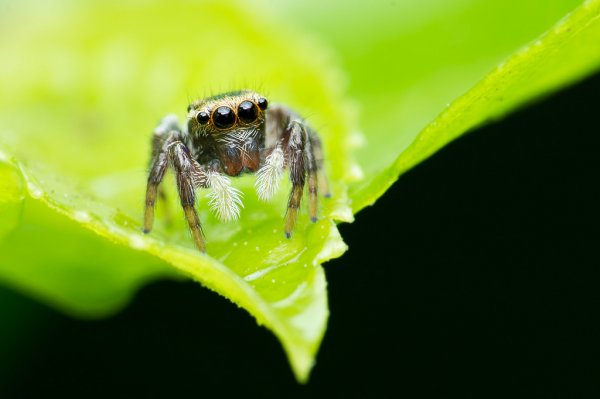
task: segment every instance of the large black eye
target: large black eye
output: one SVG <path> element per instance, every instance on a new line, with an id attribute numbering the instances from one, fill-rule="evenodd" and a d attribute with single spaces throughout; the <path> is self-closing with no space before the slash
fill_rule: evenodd
<path id="1" fill-rule="evenodd" d="M 258 113 L 256 105 L 250 101 L 243 101 L 238 107 L 238 116 L 241 121 L 248 123 L 255 121 L 257 117 Z"/>
<path id="2" fill-rule="evenodd" d="M 199 123 L 203 125 L 207 123 L 208 122 L 210 118 L 209 114 L 203 111 L 200 111 L 196 116 L 196 118 Z"/>
<path id="3" fill-rule="evenodd" d="M 268 102 L 266 98 L 262 97 L 260 97 L 257 103 L 261 110 L 265 110 L 267 108 L 268 104 Z"/>
<path id="4" fill-rule="evenodd" d="M 235 115 L 232 109 L 226 106 L 221 106 L 214 111 L 213 115 L 213 119 L 215 126 L 221 129 L 225 129 L 230 127 L 234 125 L 235 121 Z"/>

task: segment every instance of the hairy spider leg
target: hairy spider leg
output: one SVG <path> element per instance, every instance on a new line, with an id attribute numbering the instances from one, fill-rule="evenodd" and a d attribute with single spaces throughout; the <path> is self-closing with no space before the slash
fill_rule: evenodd
<path id="1" fill-rule="evenodd" d="M 309 134 L 311 145 L 314 155 L 316 163 L 316 171 L 318 179 L 318 185 L 319 189 L 324 197 L 329 198 L 331 197 L 331 194 L 326 174 L 323 170 L 323 163 L 324 159 L 323 154 L 321 141 L 317 134 L 311 129 L 309 129 Z"/>
<path id="2" fill-rule="evenodd" d="M 176 121 L 176 117 L 170 115 L 164 118 L 154 132 L 151 165 L 148 181 L 145 210 L 144 227 L 144 232 L 148 233 L 152 228 L 154 217 L 154 208 L 159 186 L 163 179 L 168 165 L 174 169 L 180 201 L 193 238 L 196 246 L 201 252 L 205 252 L 206 248 L 200 223 L 195 206 L 195 187 L 206 187 L 207 182 L 206 173 L 203 169 L 192 157 L 188 149 L 180 139 L 181 131 Z"/>
<path id="3" fill-rule="evenodd" d="M 196 246 L 201 252 L 205 252 L 206 248 L 205 241 L 200 222 L 195 206 L 195 187 L 206 187 L 206 173 L 196 161 L 192 157 L 187 147 L 180 141 L 176 141 L 171 144 L 167 148 L 169 164 L 174 168 L 178 192 L 183 210 Z"/>
<path id="4" fill-rule="evenodd" d="M 176 123 L 173 127 L 169 118 L 164 118 L 154 131 L 152 139 L 152 155 L 150 163 L 150 169 L 147 184 L 144 219 L 144 233 L 149 233 L 152 228 L 154 220 L 154 207 L 156 202 L 159 186 L 163 179 L 168 165 L 167 153 L 165 149 L 167 145 L 174 140 L 175 134 L 180 130 Z"/>
<path id="5" fill-rule="evenodd" d="M 317 221 L 318 197 L 318 193 L 317 166 L 315 156 L 313 150 L 311 141 L 308 137 L 308 133 L 306 133 L 305 153 L 306 161 L 306 171 L 308 175 L 309 204 L 309 215 L 310 219 L 313 223 Z"/>
<path id="6" fill-rule="evenodd" d="M 307 177 L 308 175 L 309 205 L 309 215 L 312 222 L 317 222 L 318 198 L 318 186 L 323 183 L 326 194 L 328 191 L 326 179 L 321 184 L 318 172 L 322 169 L 322 153 L 321 144 L 318 138 L 300 118 L 290 110 L 281 106 L 273 106 L 269 111 L 267 122 L 266 149 L 274 156 L 281 147 L 284 147 L 285 164 L 289 169 L 292 186 L 285 218 L 284 233 L 289 238 L 294 228 Z M 268 191 L 265 182 L 266 172 L 274 166 L 269 162 L 271 157 L 267 157 L 267 161 L 259 173 L 258 186 L 260 199 L 267 199 L 269 196 L 263 194 Z"/>
<path id="7" fill-rule="evenodd" d="M 307 132 L 303 124 L 297 120 L 291 120 L 286 131 L 289 135 L 287 142 L 287 158 L 290 175 L 290 179 L 292 183 L 285 220 L 284 231 L 286 237 L 290 237 L 296 223 L 298 211 L 302 197 L 307 173 L 307 167 L 310 168 L 310 173 L 316 173 L 316 167 Z M 311 201 L 318 201 L 316 194 L 316 184 L 313 193 L 311 193 Z M 314 206 L 314 214 L 311 214 L 311 220 L 316 222 L 316 206 Z"/>

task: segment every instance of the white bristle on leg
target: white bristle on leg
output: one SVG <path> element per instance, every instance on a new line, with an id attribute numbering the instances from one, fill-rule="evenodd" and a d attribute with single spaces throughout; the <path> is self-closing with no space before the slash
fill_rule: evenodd
<path id="1" fill-rule="evenodd" d="M 284 162 L 284 154 L 280 147 L 276 147 L 269 156 L 266 157 L 264 166 L 257 172 L 256 188 L 259 199 L 265 201 L 269 200 L 276 192 L 279 186 L 281 176 L 283 172 Z"/>
<path id="2" fill-rule="evenodd" d="M 242 198 L 242 193 L 237 189 L 231 186 L 231 180 L 226 176 L 217 172 L 208 172 L 207 177 L 208 185 L 211 190 L 208 195 L 209 201 L 209 205 L 213 211 L 221 221 L 227 222 L 239 218 L 240 212 L 240 207 L 243 207 Z"/>

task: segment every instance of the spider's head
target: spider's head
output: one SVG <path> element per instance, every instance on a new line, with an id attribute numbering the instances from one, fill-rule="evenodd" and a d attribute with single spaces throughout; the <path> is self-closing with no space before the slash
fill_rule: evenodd
<path id="1" fill-rule="evenodd" d="M 206 135 L 211 134 L 216 135 L 225 133 L 240 129 L 249 128 L 256 128 L 264 123 L 264 112 L 267 108 L 268 102 L 266 98 L 255 92 L 250 90 L 243 90 L 241 91 L 231 92 L 218 95 L 195 101 L 188 106 L 188 131 L 192 134 Z"/>

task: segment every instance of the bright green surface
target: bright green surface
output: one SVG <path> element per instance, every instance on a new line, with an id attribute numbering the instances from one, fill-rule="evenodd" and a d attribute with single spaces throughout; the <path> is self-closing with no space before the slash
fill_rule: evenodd
<path id="1" fill-rule="evenodd" d="M 328 314 L 325 277 L 320 263 L 345 252 L 333 220 L 352 220 L 352 213 L 375 200 L 405 170 L 413 166 L 453 138 L 492 117 L 500 116 L 527 100 L 587 74 L 600 64 L 599 1 L 590 2 L 562 25 L 494 71 L 495 64 L 543 32 L 577 3 L 570 1 L 541 2 L 464 0 L 458 1 L 369 3 L 369 7 L 338 2 L 301 6 L 291 2 L 278 3 L 277 8 L 218 2 L 139 5 L 108 1 L 92 7 L 67 2 L 50 7 L 33 3 L 5 4 L 0 19 L 0 140 L 0 280 L 71 313 L 87 317 L 103 316 L 123 306 L 141 283 L 160 277 L 191 277 L 246 309 L 280 338 L 299 381 L 306 379 L 325 329 Z M 165 207 L 158 205 L 156 230 L 148 236 L 140 234 L 149 134 L 160 117 L 173 111 L 182 117 L 188 102 L 197 96 L 246 86 L 263 92 L 273 101 L 286 103 L 301 112 L 323 136 L 334 198 L 322 201 L 320 222 L 310 225 L 304 208 L 292 240 L 283 239 L 282 228 L 288 183 L 270 204 L 259 203 L 254 192 L 252 175 L 235 181 L 246 197 L 240 221 L 222 224 L 208 212 L 206 193 L 202 193 L 199 208 L 208 246 L 208 255 L 197 254 L 181 218 L 171 178 L 166 181 L 174 224 L 164 223 Z M 352 150 L 363 140 L 357 132 L 359 116 L 367 144 L 357 153 L 365 178 L 358 183 L 359 169 L 352 160 Z M 416 138 L 420 130 L 452 101 L 491 71 L 487 78 L 455 102 Z M 341 8 L 345 18 L 335 17 Z"/>
<path id="2" fill-rule="evenodd" d="M 184 14 L 181 7 L 149 6 L 124 6 L 114 5 L 16 10 L 2 22 L 0 53 L 12 55 L 0 67 L 0 110 L 3 168 L 14 183 L 0 196 L 7 205 L 1 211 L 21 219 L 1 227 L 0 232 L 15 228 L 0 244 L 0 279 L 72 314 L 90 317 L 103 316 L 123 306 L 141 283 L 163 276 L 189 276 L 245 308 L 280 338 L 300 379 L 306 377 L 325 329 L 328 313 L 325 278 L 320 263 L 346 250 L 332 219 L 352 220 L 345 193 L 350 167 L 345 133 L 350 130 L 336 79 L 337 73 L 322 48 L 281 32 L 281 27 L 256 18 L 247 18 L 252 12 L 243 7 L 186 5 Z M 183 117 L 189 100 L 205 92 L 227 90 L 239 85 L 261 88 L 270 99 L 290 104 L 309 116 L 310 123 L 322 128 L 334 198 L 322 201 L 320 222 L 311 225 L 304 209 L 292 240 L 283 236 L 283 221 L 289 184 L 285 184 L 271 204 L 259 203 L 253 187 L 254 176 L 235 180 L 246 196 L 240 221 L 222 224 L 208 211 L 206 192 L 202 192 L 199 208 L 210 256 L 198 254 L 183 222 L 171 177 L 166 181 L 174 222 L 170 227 L 164 221 L 165 207 L 158 204 L 156 229 L 148 237 L 140 233 L 151 131 L 162 116 L 173 111 Z M 321 110 L 335 118 L 325 122 Z M 309 60 L 302 59 L 307 52 L 315 56 Z"/>

